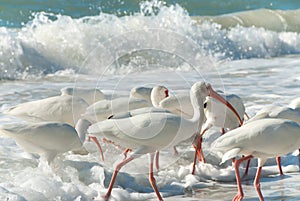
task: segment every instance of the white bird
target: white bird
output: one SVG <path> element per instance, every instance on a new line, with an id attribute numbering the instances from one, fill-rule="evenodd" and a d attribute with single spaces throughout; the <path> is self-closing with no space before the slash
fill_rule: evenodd
<path id="1" fill-rule="evenodd" d="M 156 186 L 153 174 L 153 165 L 154 151 L 169 147 L 172 147 L 185 140 L 188 139 L 196 133 L 199 133 L 202 125 L 204 116 L 203 107 L 203 101 L 207 95 L 209 95 L 217 97 L 210 85 L 206 85 L 204 82 L 194 83 L 191 89 L 190 94 L 191 101 L 194 108 L 194 115 L 192 119 L 185 119 L 178 115 L 167 113 L 148 113 L 134 116 L 129 118 L 117 119 L 110 119 L 93 124 L 89 127 L 88 132 L 90 135 L 99 136 L 108 139 L 121 146 L 135 150 L 131 156 L 125 159 L 120 163 L 116 167 L 107 192 L 104 199 L 108 200 L 110 196 L 117 174 L 123 166 L 135 158 L 148 153 L 150 157 L 150 173 L 149 180 L 159 200 L 163 200 Z"/>
<path id="2" fill-rule="evenodd" d="M 69 151 L 76 150 L 82 148 L 82 142 L 84 141 L 87 128 L 91 125 L 86 121 L 80 121 L 77 125 L 77 131 L 71 125 L 64 123 L 53 122 L 31 123 L 27 123 L 5 124 L 0 126 L 0 135 L 8 136 L 15 140 L 16 143 L 28 153 L 38 154 L 42 158 L 43 158 L 50 164 L 58 153 L 59 154 Z"/>
<path id="3" fill-rule="evenodd" d="M 85 111 L 88 105 L 83 99 L 79 97 L 75 97 L 65 94 L 59 96 L 55 96 L 39 100 L 32 101 L 23 103 L 10 108 L 3 113 L 14 116 L 25 120 L 31 122 L 38 122 L 53 121 L 67 123 L 74 126 L 78 120 Z"/>
<path id="4" fill-rule="evenodd" d="M 294 104 L 288 106 L 290 106 L 291 107 L 272 106 L 268 106 L 263 108 L 259 111 L 257 112 L 255 116 L 248 120 L 247 123 L 249 123 L 260 119 L 269 118 L 279 118 L 288 119 L 297 122 L 300 126 L 300 110 L 289 108 L 294 106 L 296 109 L 296 105 L 294 105 L 295 102 L 291 102 Z M 280 174 L 283 175 L 283 171 L 282 170 L 280 157 L 279 155 L 276 159 L 278 166 Z M 299 151 L 300 153 L 300 148 Z"/>
<path id="5" fill-rule="evenodd" d="M 245 113 L 245 108 L 242 100 L 239 96 L 232 94 L 227 95 L 221 94 L 224 99 L 227 100 L 230 105 L 230 107 L 227 106 L 215 99 L 211 97 L 206 97 L 206 100 L 204 104 L 204 110 L 206 121 L 202 127 L 201 136 L 212 126 L 221 127 L 221 133 L 224 134 L 226 128 L 230 130 L 238 127 L 242 125 L 243 121 L 243 117 Z M 205 162 L 205 158 L 202 151 L 202 137 L 199 137 L 195 143 L 198 145 L 197 155 L 199 161 Z M 196 161 L 194 161 L 193 170 L 195 169 Z"/>
<path id="6" fill-rule="evenodd" d="M 75 88 L 71 87 L 65 87 L 61 89 L 61 95 L 68 95 L 75 96 L 79 97 L 83 99 L 90 105 L 98 101 L 105 99 L 105 96 L 103 92 L 102 92 L 98 89 L 91 89 L 76 87 Z"/>
<path id="7" fill-rule="evenodd" d="M 113 115 L 144 107 L 151 107 L 152 105 L 150 95 L 151 97 L 151 94 L 152 88 L 142 87 L 136 87 L 131 90 L 129 98 L 125 97 L 121 97 L 111 100 L 102 100 L 95 103 L 91 105 L 87 108 L 85 113 L 83 114 L 84 118 L 85 118 L 92 122 L 96 122 L 104 120 Z"/>
<path id="8" fill-rule="evenodd" d="M 223 153 L 222 163 L 237 156 L 241 156 L 243 157 L 235 161 L 234 165 L 238 189 L 238 193 L 232 200 L 241 200 L 244 196 L 241 184 L 241 181 L 239 173 L 239 166 L 241 162 L 254 158 L 258 158 L 258 167 L 254 183 L 255 188 L 258 194 L 260 200 L 264 200 L 264 199 L 260 190 L 260 185 L 259 180 L 262 167 L 268 158 L 271 158 L 288 154 L 300 146 L 300 126 L 296 122 L 285 119 L 263 119 L 251 122 L 228 132 L 214 141 L 213 146 L 213 150 Z"/>

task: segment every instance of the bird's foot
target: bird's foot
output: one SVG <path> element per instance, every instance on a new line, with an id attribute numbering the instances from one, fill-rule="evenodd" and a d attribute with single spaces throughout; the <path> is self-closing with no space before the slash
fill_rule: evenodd
<path id="1" fill-rule="evenodd" d="M 243 194 L 239 193 L 231 200 L 234 201 L 241 201 L 243 198 Z"/>

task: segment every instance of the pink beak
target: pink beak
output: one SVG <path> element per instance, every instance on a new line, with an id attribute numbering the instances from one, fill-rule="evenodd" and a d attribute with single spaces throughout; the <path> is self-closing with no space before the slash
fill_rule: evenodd
<path id="1" fill-rule="evenodd" d="M 222 103 L 228 107 L 236 116 L 239 122 L 240 126 L 244 123 L 243 122 L 242 120 L 235 109 L 234 109 L 232 105 L 220 95 L 215 91 L 213 89 L 210 84 L 207 84 L 207 88 L 209 91 L 210 92 L 209 95 L 210 96 L 213 98 L 214 98 Z"/>

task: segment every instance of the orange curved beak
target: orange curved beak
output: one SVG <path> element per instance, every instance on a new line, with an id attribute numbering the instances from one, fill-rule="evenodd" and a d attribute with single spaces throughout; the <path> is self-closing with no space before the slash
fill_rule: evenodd
<path id="1" fill-rule="evenodd" d="M 238 120 L 240 125 L 239 125 L 240 127 L 243 123 L 242 119 L 240 117 L 237 112 L 230 103 L 215 91 L 213 89 L 210 84 L 207 84 L 207 88 L 209 92 L 209 97 L 210 95 L 213 99 L 214 98 L 219 101 L 225 105 L 234 113 Z"/>

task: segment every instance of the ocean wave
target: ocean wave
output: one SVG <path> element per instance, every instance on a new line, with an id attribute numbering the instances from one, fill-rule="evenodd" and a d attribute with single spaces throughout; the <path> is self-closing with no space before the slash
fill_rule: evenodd
<path id="1" fill-rule="evenodd" d="M 26 24 L 21 29 L 12 29 L 5 27 L 0 27 L 0 69 L 1 73 L 0 79 L 20 79 L 33 78 L 55 73 L 59 71 L 70 70 L 76 73 L 91 74 L 95 73 L 107 75 L 112 74 L 123 74 L 135 72 L 165 70 L 190 70 L 213 66 L 220 60 L 276 57 L 288 54 L 300 54 L 300 36 L 298 32 L 293 32 L 288 29 L 280 31 L 268 29 L 268 27 L 245 26 L 245 23 L 224 27 L 229 20 L 225 21 L 226 15 L 213 18 L 195 18 L 190 16 L 188 12 L 178 5 L 167 6 L 162 4 L 141 4 L 141 12 L 121 17 L 111 14 L 101 13 L 96 16 L 88 16 L 76 19 L 69 16 L 42 12 L 36 13 L 32 21 Z M 247 14 L 253 16 L 261 12 L 268 14 L 268 10 L 260 10 L 253 14 L 247 13 L 233 14 L 237 16 Z M 296 19 L 292 20 L 292 13 L 289 18 L 291 22 L 296 23 Z"/>
<path id="2" fill-rule="evenodd" d="M 279 32 L 295 32 L 300 33 L 300 10 L 281 10 L 261 9 L 256 10 L 246 11 L 217 16 L 198 16 L 194 17 L 197 23 L 202 23 L 208 21 L 214 23 L 220 24 L 222 29 L 226 29 L 238 26 L 237 25 L 245 27 L 252 27 L 265 28 L 263 29 Z"/>

